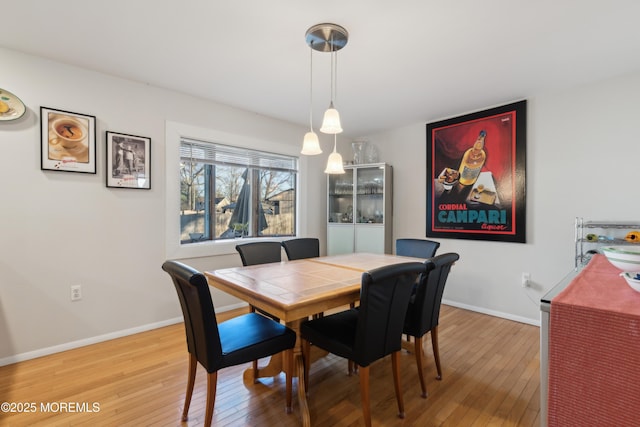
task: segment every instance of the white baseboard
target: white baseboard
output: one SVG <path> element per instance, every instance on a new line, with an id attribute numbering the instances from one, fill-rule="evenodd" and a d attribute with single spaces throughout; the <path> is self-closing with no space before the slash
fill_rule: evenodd
<path id="1" fill-rule="evenodd" d="M 159 328 L 182 322 L 183 318 L 181 316 L 175 318 L 114 332 L 58 345 L 40 349 L 7 357 L 0 359 L 0 366 L 3 366 L 77 348 L 122 337 Z M 501 312 L 496 311 L 448 300 L 442 300 L 443 304 L 506 319 L 540 327 L 540 319 L 536 320 Z M 237 304 L 221 307 L 215 311 L 219 313 L 247 306 L 247 304 L 242 302 Z"/>
<path id="2" fill-rule="evenodd" d="M 183 316 L 175 318 L 118 331 L 57 345 L 19 354 L 0 359 L 0 366 L 3 366 L 44 356 L 77 348 L 110 340 L 147 331 L 183 322 Z M 239 303 L 222 307 L 216 310 L 217 314 L 238 308 L 245 307 L 247 303 Z"/>
<path id="3" fill-rule="evenodd" d="M 465 304 L 454 301 L 447 300 L 443 299 L 441 303 L 451 306 L 485 314 L 510 320 L 531 325 L 540 327 L 540 320 L 532 319 L 520 316 L 517 316 L 510 314 L 502 312 L 491 310 L 484 308 Z"/>

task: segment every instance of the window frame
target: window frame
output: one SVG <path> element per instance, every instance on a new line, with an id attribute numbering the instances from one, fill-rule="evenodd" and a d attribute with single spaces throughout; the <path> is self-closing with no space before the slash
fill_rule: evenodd
<path id="1" fill-rule="evenodd" d="M 298 146 L 254 138 L 175 122 L 167 121 L 165 127 L 165 250 L 167 259 L 180 259 L 232 254 L 236 253 L 235 246 L 240 243 L 247 243 L 253 241 L 280 241 L 292 238 L 292 236 L 278 237 L 247 237 L 232 239 L 203 241 L 198 243 L 180 244 L 180 145 L 182 138 L 191 139 L 262 151 L 266 151 L 298 158 L 298 168 L 296 188 L 296 226 L 295 235 L 301 235 L 300 230 L 306 229 L 306 220 L 300 207 L 306 205 L 308 195 L 302 190 L 307 179 L 308 164 L 304 156 L 300 156 Z"/>

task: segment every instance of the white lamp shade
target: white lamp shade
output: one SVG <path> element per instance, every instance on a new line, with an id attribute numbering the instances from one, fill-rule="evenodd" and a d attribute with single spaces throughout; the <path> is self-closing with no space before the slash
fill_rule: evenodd
<path id="1" fill-rule="evenodd" d="M 343 132 L 341 125 L 339 113 L 332 105 L 325 111 L 322 125 L 320 131 L 327 134 L 337 134 Z"/>
<path id="2" fill-rule="evenodd" d="M 326 168 L 324 173 L 329 174 L 344 174 L 345 172 L 343 167 L 343 163 L 342 156 L 338 152 L 334 151 L 329 155 Z"/>
<path id="3" fill-rule="evenodd" d="M 319 141 L 318 137 L 316 133 L 312 131 L 305 133 L 303 143 L 303 147 L 300 154 L 307 155 L 316 155 L 322 153 L 322 149 L 320 148 Z"/>

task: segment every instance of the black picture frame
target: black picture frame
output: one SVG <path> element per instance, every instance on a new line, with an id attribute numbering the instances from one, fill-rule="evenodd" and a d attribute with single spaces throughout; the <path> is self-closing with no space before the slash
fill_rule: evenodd
<path id="1" fill-rule="evenodd" d="M 470 239 L 520 243 L 526 243 L 526 99 L 517 102 L 431 123 L 426 124 L 427 156 L 427 198 L 426 236 L 436 238 Z M 477 141 L 483 148 L 485 157 L 479 169 L 475 163 L 465 169 L 462 164 L 466 152 L 472 150 Z M 475 149 L 471 155 L 483 159 Z"/>
<path id="2" fill-rule="evenodd" d="M 41 132 L 41 170 L 47 170 L 96 174 L 96 120 L 95 116 L 77 113 L 41 106 L 40 110 Z"/>
<path id="3" fill-rule="evenodd" d="M 147 137 L 133 135 L 110 131 L 106 131 L 106 186 L 112 188 L 143 189 L 151 189 L 151 139 Z"/>

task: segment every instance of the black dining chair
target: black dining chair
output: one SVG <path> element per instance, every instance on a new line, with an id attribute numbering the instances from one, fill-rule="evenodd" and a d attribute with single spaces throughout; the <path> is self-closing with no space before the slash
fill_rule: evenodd
<path id="1" fill-rule="evenodd" d="M 440 243 L 435 241 L 424 239 L 403 238 L 403 239 L 396 239 L 396 255 L 403 256 L 427 259 L 433 257 L 440 245 Z"/>
<path id="2" fill-rule="evenodd" d="M 298 238 L 287 240 L 282 242 L 282 245 L 289 260 L 293 260 L 311 258 L 320 256 L 319 245 L 319 239 L 315 238 Z"/>
<path id="3" fill-rule="evenodd" d="M 283 325 L 256 313 L 248 313 L 218 324 L 208 284 L 204 275 L 191 267 L 176 261 L 167 261 L 161 266 L 171 277 L 176 289 L 183 313 L 189 359 L 188 378 L 182 421 L 186 421 L 194 387 L 197 366 L 198 362 L 207 370 L 207 387 L 206 408 L 204 426 L 211 426 L 216 394 L 217 374 L 220 369 L 245 363 L 261 358 L 284 352 L 286 384 L 286 411 L 291 413 L 293 360 L 293 350 L 296 340 L 295 332 Z M 254 370 L 254 383 L 256 379 Z"/>
<path id="4" fill-rule="evenodd" d="M 315 238 L 297 238 L 295 239 L 290 239 L 282 242 L 282 246 L 284 249 L 289 261 L 293 260 L 313 258 L 320 256 L 319 245 L 319 239 Z M 315 318 L 323 316 L 323 313 L 317 313 L 312 316 Z"/>
<path id="5" fill-rule="evenodd" d="M 398 405 L 399 417 L 404 418 L 404 407 L 400 383 L 399 357 L 401 348 L 402 331 L 406 312 L 414 283 L 418 275 L 426 271 L 426 264 L 417 262 L 408 262 L 382 267 L 363 273 L 361 283 L 360 306 L 334 314 L 302 323 L 300 328 L 305 362 L 305 387 L 308 392 L 309 381 L 310 349 L 311 344 L 356 363 L 359 367 L 360 389 L 363 413 L 366 426 L 371 426 L 371 417 L 369 391 L 369 376 L 371 363 L 391 353 L 396 398 Z"/>
<path id="6" fill-rule="evenodd" d="M 423 398 L 427 397 L 426 385 L 423 373 L 423 337 L 427 332 L 431 333 L 432 346 L 437 372 L 437 379 L 442 380 L 442 371 L 440 361 L 438 339 L 438 332 L 439 316 L 442 298 L 446 282 L 452 266 L 459 258 L 458 253 L 446 253 L 434 257 L 427 261 L 427 271 L 420 276 L 416 289 L 410 300 L 403 330 L 403 334 L 414 337 L 415 344 L 414 349 Z"/>
<path id="7" fill-rule="evenodd" d="M 235 247 L 241 258 L 243 266 L 256 265 L 277 262 L 281 262 L 281 245 L 279 242 L 268 241 L 264 242 L 253 242 L 244 244 L 240 244 Z"/>
<path id="8" fill-rule="evenodd" d="M 280 242 L 267 241 L 263 242 L 254 242 L 236 245 L 235 249 L 240 255 L 243 266 L 259 265 L 268 263 L 281 262 L 281 254 L 282 250 Z M 250 312 L 258 312 L 273 319 L 274 321 L 279 322 L 280 320 L 278 317 L 267 312 L 250 305 Z M 257 373 L 258 367 L 258 361 L 257 359 L 253 361 L 253 368 Z"/>
<path id="9" fill-rule="evenodd" d="M 268 263 L 281 262 L 281 244 L 278 242 L 268 241 L 266 242 L 255 242 L 237 245 L 235 247 L 241 258 L 243 266 L 259 265 Z M 263 311 L 252 306 L 249 306 L 252 312 L 258 311 L 261 313 L 270 317 L 276 321 L 280 319 L 269 313 Z"/>

